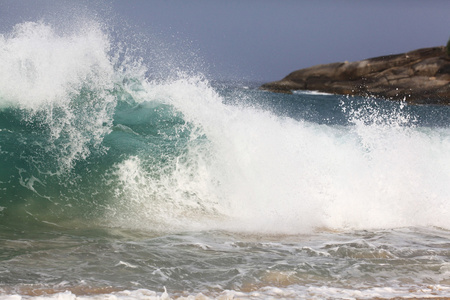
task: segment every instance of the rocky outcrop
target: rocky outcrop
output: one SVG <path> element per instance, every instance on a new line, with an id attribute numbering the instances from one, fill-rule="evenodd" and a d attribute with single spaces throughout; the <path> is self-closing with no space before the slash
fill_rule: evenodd
<path id="1" fill-rule="evenodd" d="M 294 90 L 313 90 L 323 92 L 346 95 L 373 96 L 389 99 L 405 99 L 411 102 L 444 103 L 450 104 L 450 59 L 447 55 L 445 46 L 421 49 L 401 54 L 377 57 L 355 62 L 347 62 L 319 65 L 295 71 L 279 81 L 267 83 L 261 86 L 262 89 L 274 92 L 290 93 Z"/>

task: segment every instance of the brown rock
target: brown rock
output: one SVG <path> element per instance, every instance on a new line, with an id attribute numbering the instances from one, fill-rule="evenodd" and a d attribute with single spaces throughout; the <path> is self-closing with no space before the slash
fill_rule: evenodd
<path id="1" fill-rule="evenodd" d="M 404 99 L 411 102 L 418 102 L 450 104 L 450 60 L 446 54 L 446 47 L 434 47 L 421 49 L 401 54 L 377 57 L 355 62 L 347 62 L 319 65 L 295 71 L 279 81 L 267 83 L 261 86 L 262 89 L 274 92 L 290 93 L 294 90 L 312 90 L 337 94 L 380 97 L 388 99 Z"/>

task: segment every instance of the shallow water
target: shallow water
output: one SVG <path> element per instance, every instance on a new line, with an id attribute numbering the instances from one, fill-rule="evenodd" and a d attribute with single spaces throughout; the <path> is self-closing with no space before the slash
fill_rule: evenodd
<path id="1" fill-rule="evenodd" d="M 172 298 L 200 294 L 210 297 L 217 297 L 233 291 L 241 298 L 260 296 L 337 298 L 344 297 L 369 298 L 379 297 L 388 298 L 414 295 L 418 297 L 447 295 L 450 290 L 449 231 L 435 228 L 405 228 L 400 229 L 342 232 L 317 232 L 301 235 L 279 235 L 275 236 L 221 232 L 195 232 L 159 235 L 142 232 L 118 230 L 70 230 L 66 232 L 48 232 L 28 237 L 26 233 L 17 233 L 15 237 L 2 237 L 2 263 L 0 271 L 3 293 L 8 294 L 35 295 L 50 293 L 63 293 L 67 290 L 74 294 L 86 295 L 112 293 L 120 298 L 120 290 L 137 291 L 143 289 L 162 293 L 165 287 Z"/>

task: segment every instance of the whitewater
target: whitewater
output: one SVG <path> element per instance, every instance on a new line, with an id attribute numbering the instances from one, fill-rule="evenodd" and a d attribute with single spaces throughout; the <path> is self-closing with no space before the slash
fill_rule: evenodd
<path id="1" fill-rule="evenodd" d="M 294 298 L 299 299 L 383 299 L 399 297 L 434 298 L 450 296 L 450 109 L 446 106 L 415 105 L 372 98 L 349 97 L 316 93 L 275 94 L 259 90 L 257 83 L 213 81 L 201 73 L 177 68 L 169 75 L 155 76 L 142 57 L 134 56 L 125 43 L 118 43 L 99 21 L 84 20 L 69 30 L 42 21 L 17 23 L 12 29 L 0 33 L 0 227 L 0 299 L 210 299 Z"/>

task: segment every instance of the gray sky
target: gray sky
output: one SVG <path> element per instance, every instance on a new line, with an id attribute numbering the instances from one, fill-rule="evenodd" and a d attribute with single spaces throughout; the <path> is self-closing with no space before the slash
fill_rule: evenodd
<path id="1" fill-rule="evenodd" d="M 424 47 L 444 45 L 450 36 L 450 0 L 438 0 L 418 1 L 414 0 L 366 1 L 362 0 L 306 1 L 281 0 L 277 1 L 251 0 L 180 0 L 152 1 L 136 0 L 74 1 L 70 3 L 81 3 L 91 12 L 96 11 L 110 20 L 114 15 L 114 26 L 125 24 L 149 39 L 156 38 L 166 44 L 165 51 L 181 54 L 203 61 L 203 72 L 210 78 L 267 81 L 280 79 L 292 71 L 317 64 L 341 61 L 352 61 L 377 56 L 399 53 Z M 0 0 L 0 31 L 14 22 L 20 22 L 38 16 L 42 17 L 50 7 L 64 10 L 64 1 L 39 0 L 29 1 Z"/>

